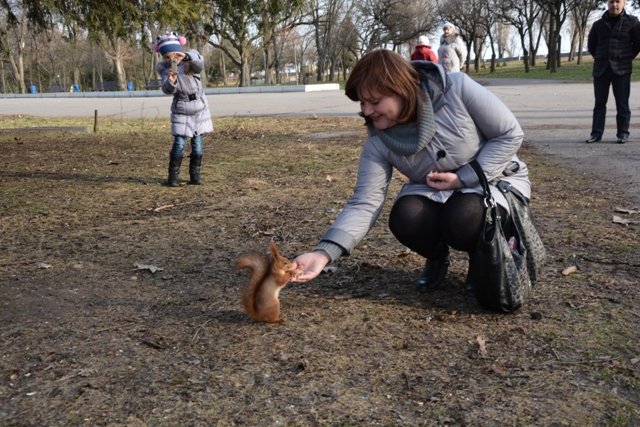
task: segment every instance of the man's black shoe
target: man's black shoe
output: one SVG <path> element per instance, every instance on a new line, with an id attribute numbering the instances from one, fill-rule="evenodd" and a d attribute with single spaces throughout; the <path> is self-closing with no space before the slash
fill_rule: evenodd
<path id="1" fill-rule="evenodd" d="M 599 137 L 593 137 L 593 136 L 591 137 L 584 142 L 587 143 L 595 143 L 600 141 L 602 139 Z"/>
<path id="2" fill-rule="evenodd" d="M 444 278 L 448 270 L 450 262 L 449 256 L 432 259 L 426 261 L 425 269 L 423 271 L 416 280 L 418 292 L 422 293 L 435 291 L 441 287 Z"/>
<path id="3" fill-rule="evenodd" d="M 623 144 L 627 142 L 628 142 L 628 137 L 621 137 L 623 138 L 618 138 L 617 143 L 619 144 Z"/>

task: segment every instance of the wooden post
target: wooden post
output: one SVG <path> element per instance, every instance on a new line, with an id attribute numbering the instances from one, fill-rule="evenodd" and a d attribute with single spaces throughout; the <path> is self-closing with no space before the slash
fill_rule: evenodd
<path id="1" fill-rule="evenodd" d="M 98 109 L 94 110 L 94 125 L 93 130 L 95 134 L 97 132 L 98 124 Z"/>

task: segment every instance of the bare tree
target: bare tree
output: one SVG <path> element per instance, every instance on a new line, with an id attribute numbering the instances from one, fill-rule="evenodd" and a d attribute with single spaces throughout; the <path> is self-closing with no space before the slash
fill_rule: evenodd
<path id="1" fill-rule="evenodd" d="M 503 0 L 498 8 L 496 9 L 499 14 L 502 21 L 512 25 L 518 34 L 523 54 L 523 63 L 527 74 L 530 70 L 530 65 L 535 65 L 535 61 L 530 61 L 530 54 L 535 58 L 534 39 L 534 28 L 536 20 L 542 11 L 541 7 L 537 4 L 535 0 Z"/>
<path id="2" fill-rule="evenodd" d="M 542 9 L 548 13 L 548 21 L 549 27 L 547 44 L 548 48 L 548 60 L 547 67 L 552 73 L 556 72 L 558 67 L 560 67 L 560 62 L 561 30 L 567 16 L 575 7 L 579 0 L 536 0 Z"/>
<path id="3" fill-rule="evenodd" d="M 479 5 L 482 19 L 478 22 L 484 27 L 484 31 L 489 40 L 489 46 L 492 52 L 490 70 L 491 73 L 495 72 L 496 66 L 496 54 L 494 40 L 498 35 L 493 33 L 497 31 L 497 27 L 500 17 L 496 12 L 499 8 L 499 0 L 482 0 Z"/>
<path id="4" fill-rule="evenodd" d="M 262 37 L 262 46 L 265 68 L 265 84 L 271 84 L 271 71 L 275 65 L 277 75 L 278 71 L 277 63 L 279 62 L 276 40 L 279 34 L 286 32 L 298 24 L 301 18 L 301 12 L 303 4 L 303 0 L 263 0 L 256 3 L 260 17 L 258 24 L 259 30 Z"/>
<path id="5" fill-rule="evenodd" d="M 575 30 L 571 45 L 572 47 L 572 54 L 577 44 L 578 57 L 577 61 L 578 65 L 582 63 L 582 56 L 583 48 L 586 36 L 586 32 L 589 18 L 593 11 L 597 9 L 599 4 L 601 4 L 601 0 L 579 0 L 571 12 L 572 20 L 574 24 Z"/>
<path id="6" fill-rule="evenodd" d="M 377 8 L 377 4 L 376 0 L 359 0 L 355 9 L 352 21 L 357 29 L 357 34 L 360 46 L 360 54 L 379 47 L 383 45 L 384 34 L 384 29 L 380 24 L 378 15 L 376 12 Z"/>
<path id="7" fill-rule="evenodd" d="M 316 77 L 317 81 L 324 81 L 325 72 L 333 57 L 335 59 L 338 31 L 341 23 L 344 18 L 353 5 L 353 0 L 311 0 L 307 2 L 309 7 L 307 16 L 311 19 L 308 23 L 313 27 L 317 56 Z M 333 73 L 333 67 L 330 72 Z"/>
<path id="8" fill-rule="evenodd" d="M 498 52 L 498 59 L 502 59 L 505 57 L 505 53 L 511 51 L 511 47 L 509 46 L 511 39 L 511 27 L 503 22 L 499 20 L 496 24 L 496 29 L 495 31 L 496 37 L 495 41 L 497 46 Z M 500 18 L 500 15 L 497 16 Z"/>
<path id="9" fill-rule="evenodd" d="M 212 35 L 208 40 L 209 44 L 223 51 L 240 70 L 239 86 L 250 86 L 251 66 L 259 47 L 263 54 L 263 66 L 265 70 L 265 79 L 270 79 L 269 69 L 274 63 L 271 57 L 273 53 L 273 40 L 280 32 L 285 31 L 294 25 L 302 4 L 302 0 L 233 0 L 217 1 L 209 0 L 208 5 L 209 10 L 205 26 Z"/>
<path id="10" fill-rule="evenodd" d="M 353 21 L 358 31 L 358 36 L 364 51 L 379 47 L 389 46 L 396 51 L 402 44 L 413 43 L 418 36 L 432 33 L 436 30 L 438 23 L 437 9 L 435 0 L 359 0 L 354 13 Z"/>
<path id="11" fill-rule="evenodd" d="M 357 29 L 348 15 L 341 23 L 339 33 L 337 51 L 337 57 L 340 61 L 344 80 L 347 80 L 347 69 L 351 67 L 357 61 L 358 55 L 358 44 Z"/>
<path id="12" fill-rule="evenodd" d="M 3 37 L 0 43 L 0 52 L 2 59 L 8 61 L 11 67 L 16 84 L 19 89 L 20 93 L 26 93 L 24 54 L 25 55 L 26 42 L 29 32 L 29 20 L 24 7 L 21 1 L 3 1 L 3 14 L 0 24 L 0 33 L 10 36 L 8 37 Z"/>
<path id="13" fill-rule="evenodd" d="M 386 44 L 390 44 L 394 50 L 399 46 L 408 42 L 412 42 L 420 35 L 429 33 L 435 30 L 437 25 L 435 4 L 428 0 L 415 0 L 411 1 L 403 0 L 379 0 L 376 2 L 372 2 L 374 6 L 373 12 L 376 19 L 382 29 L 384 35 L 381 41 Z"/>
<path id="14" fill-rule="evenodd" d="M 261 36 L 257 30 L 252 1 L 248 0 L 212 2 L 209 20 L 212 36 L 208 41 L 211 45 L 223 51 L 233 63 L 239 67 L 240 72 L 239 87 L 250 86 L 251 61 L 256 51 L 255 47 Z"/>

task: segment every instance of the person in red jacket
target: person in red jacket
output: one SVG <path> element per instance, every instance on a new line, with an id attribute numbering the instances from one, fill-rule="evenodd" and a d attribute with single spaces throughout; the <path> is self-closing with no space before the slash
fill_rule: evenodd
<path id="1" fill-rule="evenodd" d="M 423 60 L 430 61 L 436 63 L 438 62 L 437 56 L 435 52 L 431 48 L 428 37 L 424 36 L 420 36 L 417 41 L 415 48 L 411 56 L 411 60 Z"/>

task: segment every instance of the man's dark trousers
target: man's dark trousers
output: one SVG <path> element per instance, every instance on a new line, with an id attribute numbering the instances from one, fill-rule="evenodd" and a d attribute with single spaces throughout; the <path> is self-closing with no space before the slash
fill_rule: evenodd
<path id="1" fill-rule="evenodd" d="M 614 74 L 609 67 L 600 77 L 594 77 L 594 86 L 595 104 L 593 112 L 593 117 L 591 135 L 593 137 L 601 138 L 604 132 L 606 115 L 606 106 L 609 94 L 609 88 L 612 88 L 616 104 L 616 110 L 617 138 L 626 140 L 629 136 L 629 127 L 631 114 L 629 104 L 631 74 L 619 75 Z"/>

